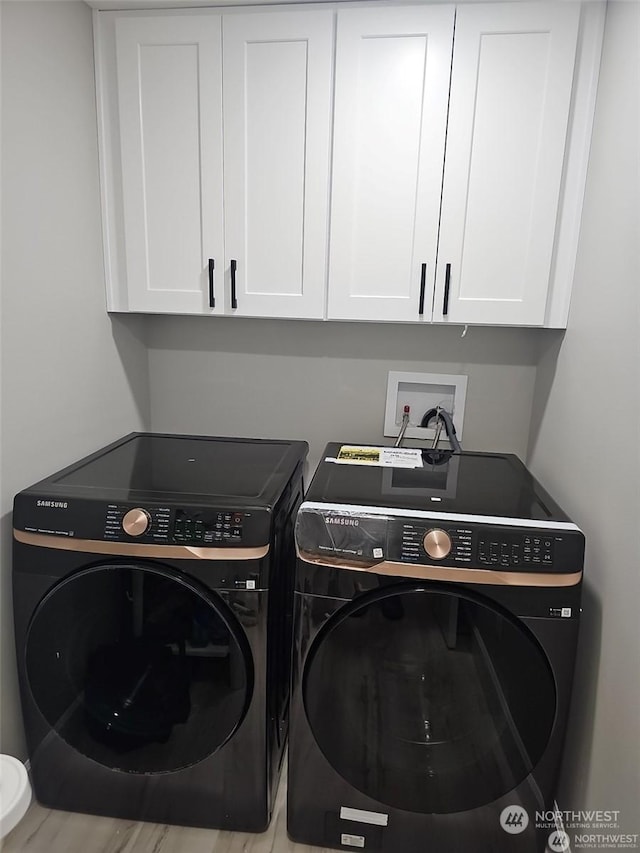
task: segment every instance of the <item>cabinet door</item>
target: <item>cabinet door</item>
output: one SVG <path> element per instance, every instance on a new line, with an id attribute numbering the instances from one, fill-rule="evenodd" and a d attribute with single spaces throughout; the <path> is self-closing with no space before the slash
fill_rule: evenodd
<path id="1" fill-rule="evenodd" d="M 223 26 L 224 59 L 225 265 L 227 312 L 244 316 L 322 318 L 325 302 L 330 135 L 333 12 L 304 10 L 226 15 Z"/>
<path id="2" fill-rule="evenodd" d="M 186 313 L 217 313 L 222 310 L 221 275 L 217 272 L 223 264 L 222 185 L 221 16 L 187 15 L 120 18 L 116 23 L 116 43 L 126 268 L 129 310 Z M 210 309 L 209 259 L 213 259 L 220 284 L 218 296 L 215 277 L 212 290 L 217 310 Z"/>
<path id="3" fill-rule="evenodd" d="M 460 7 L 457 14 L 443 192 L 434 319 L 465 323 L 543 325 L 549 283 L 571 95 L 580 9 L 575 3 L 498 4 Z"/>
<path id="4" fill-rule="evenodd" d="M 454 11 L 453 6 L 413 6 L 342 10 L 338 11 L 335 117 L 330 252 L 328 317 L 334 319 L 415 321 L 431 318 L 453 33 Z"/>

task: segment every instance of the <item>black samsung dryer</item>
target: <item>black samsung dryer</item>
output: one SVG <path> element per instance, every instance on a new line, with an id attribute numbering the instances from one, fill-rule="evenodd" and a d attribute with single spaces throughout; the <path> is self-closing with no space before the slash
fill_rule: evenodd
<path id="1" fill-rule="evenodd" d="M 288 832 L 295 841 L 346 850 L 359 849 L 389 853 L 460 853 L 530 853 L 544 851 L 554 828 L 545 823 L 545 812 L 552 808 L 568 717 L 578 629 L 585 537 L 514 455 L 343 447 L 330 444 L 298 513 L 292 709 L 288 772 Z"/>
<path id="2" fill-rule="evenodd" d="M 39 802 L 51 807 L 138 820 L 262 832 L 269 823 L 287 735 L 295 551 L 292 526 L 302 495 L 302 469 L 308 448 L 305 442 L 133 433 L 15 496 L 13 581 L 18 672 L 34 790 Z"/>

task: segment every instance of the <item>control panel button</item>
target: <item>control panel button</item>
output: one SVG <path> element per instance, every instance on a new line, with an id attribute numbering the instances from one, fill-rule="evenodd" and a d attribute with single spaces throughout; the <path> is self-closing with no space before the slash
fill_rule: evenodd
<path id="1" fill-rule="evenodd" d="M 145 510 L 141 508 L 135 508 L 128 511 L 124 516 L 122 520 L 122 528 L 128 535 L 136 537 L 144 534 L 149 527 L 151 520 L 149 513 Z"/>
<path id="2" fill-rule="evenodd" d="M 237 511 L 199 511 L 192 509 L 180 508 L 175 510 L 175 515 L 172 533 L 174 541 L 181 544 L 220 544 L 231 542 L 236 545 L 241 543 L 243 539 L 243 527 L 245 520 L 245 514 Z"/>
<path id="3" fill-rule="evenodd" d="M 440 560 L 446 558 L 450 553 L 452 546 L 452 541 L 448 533 L 443 530 L 435 528 L 428 531 L 425 535 L 423 541 L 423 545 L 426 552 L 432 559 Z"/>

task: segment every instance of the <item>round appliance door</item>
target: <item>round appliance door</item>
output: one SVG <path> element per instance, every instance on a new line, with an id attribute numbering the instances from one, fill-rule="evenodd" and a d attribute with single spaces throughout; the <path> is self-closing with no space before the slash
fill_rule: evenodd
<path id="1" fill-rule="evenodd" d="M 306 661 L 303 680 L 303 696 L 306 715 L 316 741 L 331 766 L 357 790 L 388 806 L 420 813 L 449 813 L 476 808 L 497 799 L 517 786 L 537 764 L 549 741 L 556 710 L 556 693 L 553 675 L 541 646 L 526 627 L 489 600 L 442 585 L 391 586 L 365 596 L 342 608 L 329 620 L 314 641 Z"/>
<path id="2" fill-rule="evenodd" d="M 57 584 L 40 603 L 31 620 L 26 641 L 26 672 L 33 698 L 52 729 L 78 752 L 108 767 L 136 773 L 168 772 L 192 765 L 214 752 L 231 737 L 246 715 L 253 687 L 253 666 L 249 647 L 239 620 L 221 598 L 168 568 L 138 564 L 101 564 L 79 572 Z"/>

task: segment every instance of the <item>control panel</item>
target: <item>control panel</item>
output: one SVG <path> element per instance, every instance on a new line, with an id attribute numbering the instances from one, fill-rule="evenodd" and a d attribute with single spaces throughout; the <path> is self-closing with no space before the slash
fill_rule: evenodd
<path id="1" fill-rule="evenodd" d="M 240 512 L 212 511 L 201 513 L 190 513 L 181 509 L 176 509 L 173 533 L 176 542 L 211 544 L 226 542 L 238 543 L 242 541 L 244 514 Z"/>
<path id="2" fill-rule="evenodd" d="M 473 521 L 458 522 L 436 517 L 408 517 L 312 507 L 305 509 L 304 503 L 296 521 L 296 541 L 299 553 L 308 558 L 327 560 L 330 564 L 345 563 L 372 566 L 382 561 L 497 571 L 574 573 L 582 570 L 584 559 L 584 535 L 572 525 L 548 529 L 510 524 L 491 524 Z"/>
<path id="3" fill-rule="evenodd" d="M 578 571 L 582 568 L 584 545 L 583 535 L 576 531 L 552 531 L 523 528 L 475 525 L 440 524 L 423 520 L 415 522 L 401 519 L 392 519 L 389 534 L 389 558 L 403 562 L 436 564 L 445 560 L 448 565 L 518 571 Z"/>
<path id="4" fill-rule="evenodd" d="M 224 510 L 179 508 L 162 506 L 156 507 L 134 507 L 115 504 L 107 505 L 104 527 L 104 536 L 105 540 L 154 542 L 160 544 L 176 544 L 210 546 L 243 544 L 246 521 L 252 514 L 247 512 Z"/>
<path id="5" fill-rule="evenodd" d="M 404 522 L 401 525 L 400 560 L 414 562 L 423 562 L 423 558 L 427 556 L 436 561 L 448 558 L 467 563 L 472 563 L 472 530 L 464 527 L 456 528 L 449 527 L 445 529 L 436 525 L 413 524 Z"/>
<path id="6" fill-rule="evenodd" d="M 529 565 L 533 567 L 549 567 L 553 565 L 554 539 L 550 534 L 542 535 L 538 532 L 536 536 L 530 533 L 507 536 L 504 532 L 500 536 L 488 535 L 480 535 L 478 539 L 478 562 L 483 565 L 516 568 L 523 564 Z"/>

